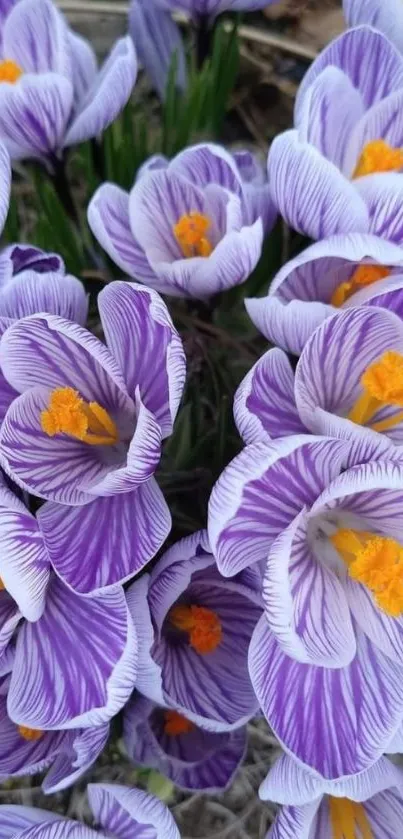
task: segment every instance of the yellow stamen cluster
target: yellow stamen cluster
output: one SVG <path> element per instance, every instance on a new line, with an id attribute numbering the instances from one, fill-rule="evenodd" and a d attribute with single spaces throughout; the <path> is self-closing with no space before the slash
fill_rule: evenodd
<path id="1" fill-rule="evenodd" d="M 347 565 L 350 577 L 367 587 L 371 592 L 379 608 L 387 614 L 393 617 L 400 617 L 403 613 L 403 547 L 393 539 L 370 533 L 344 529 L 340 529 L 330 537 L 332 543 Z"/>
<path id="2" fill-rule="evenodd" d="M 182 216 L 173 228 L 174 235 L 180 247 L 183 254 L 186 258 L 199 257 L 209 257 L 213 250 L 213 247 L 207 235 L 211 225 L 210 219 L 206 215 L 193 211 L 188 214 Z"/>
<path id="3" fill-rule="evenodd" d="M 221 623 L 217 615 L 214 611 L 204 607 L 195 605 L 187 606 L 183 605 L 179 605 L 172 608 L 169 616 L 171 624 L 176 628 L 189 634 L 189 640 L 190 644 L 195 651 L 202 655 L 212 652 L 218 647 L 222 639 L 222 628 Z"/>
<path id="4" fill-rule="evenodd" d="M 37 741 L 42 737 L 43 733 L 41 730 L 30 728 L 25 726 L 19 725 L 18 728 L 18 732 L 25 740 L 30 741 Z"/>
<path id="5" fill-rule="evenodd" d="M 343 798 L 339 798 L 329 797 L 329 809 L 330 821 L 332 832 L 332 839 L 375 839 L 364 808 L 362 804 Z"/>
<path id="6" fill-rule="evenodd" d="M 164 733 L 170 736 L 178 736 L 182 734 L 187 734 L 195 728 L 194 724 L 179 713 L 173 710 L 167 710 L 164 715 L 165 722 L 164 727 Z"/>
<path id="7" fill-rule="evenodd" d="M 403 355 L 394 351 L 387 351 L 376 361 L 367 368 L 361 378 L 361 383 L 363 390 L 361 396 L 357 399 L 348 415 L 349 420 L 362 425 L 368 424 L 376 412 L 383 408 L 394 405 L 403 407 Z M 403 412 L 399 412 L 391 417 L 371 424 L 372 429 L 380 432 L 385 431 L 395 426 L 403 420 Z"/>
<path id="8" fill-rule="evenodd" d="M 41 427 L 46 434 L 51 437 L 62 433 L 91 445 L 115 445 L 118 441 L 118 433 L 116 425 L 104 408 L 95 402 L 87 403 L 82 399 L 77 391 L 69 387 L 55 389 L 51 394 L 47 410 L 41 411 Z"/>
<path id="9" fill-rule="evenodd" d="M 340 284 L 334 291 L 330 301 L 333 306 L 339 307 L 354 294 L 363 288 L 371 285 L 383 278 L 389 276 L 390 272 L 385 266 L 364 264 L 356 269 L 349 280 Z"/>
<path id="10" fill-rule="evenodd" d="M 17 63 L 9 59 L 5 59 L 7 60 L 0 61 L 0 82 L 6 82 L 11 84 L 15 84 L 23 74 L 23 70 Z"/>
<path id="11" fill-rule="evenodd" d="M 356 178 L 375 173 L 393 171 L 397 171 L 403 168 L 403 149 L 393 147 L 383 140 L 379 139 L 370 142 L 365 145 L 362 151 L 352 178 Z"/>

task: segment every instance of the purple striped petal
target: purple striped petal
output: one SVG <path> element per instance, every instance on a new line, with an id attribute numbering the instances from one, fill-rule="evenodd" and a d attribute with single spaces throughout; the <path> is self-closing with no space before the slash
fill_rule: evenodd
<path id="1" fill-rule="evenodd" d="M 38 75 L 23 75 L 16 85 L 0 84 L 0 137 L 7 148 L 12 159 L 21 159 L 27 157 L 46 157 L 59 149 L 63 142 L 67 124 L 71 114 L 73 99 L 73 89 L 70 81 L 58 73 L 45 73 Z"/>
<path id="2" fill-rule="evenodd" d="M 296 355 L 300 355 L 307 341 L 318 326 L 335 311 L 333 307 L 320 302 L 306 302 L 298 299 L 284 304 L 280 298 L 274 295 L 269 297 L 245 299 L 245 306 L 252 321 L 260 332 L 272 343 L 277 345 L 285 351 Z"/>
<path id="3" fill-rule="evenodd" d="M 274 822 L 265 839 L 295 839 L 296 835 L 300 839 L 318 839 L 320 837 L 312 834 L 311 829 L 320 801 L 320 799 L 312 803 L 300 806 L 292 806 L 282 807 Z M 322 832 L 320 839 L 333 839 Z"/>
<path id="4" fill-rule="evenodd" d="M 6 58 L 14 60 L 22 69 L 24 73 L 33 74 L 57 73 L 69 78 L 72 71 L 72 66 L 68 27 L 64 18 L 54 3 L 49 0 L 21 0 L 13 8 L 5 21 L 3 35 L 3 53 Z"/>
<path id="5" fill-rule="evenodd" d="M 195 727 L 190 731 L 174 736 L 165 733 L 165 711 L 143 697 L 137 697 L 126 705 L 124 717 L 124 738 L 125 746 L 131 760 L 138 764 L 156 769 L 167 777 L 177 786 L 183 789 L 215 793 L 228 787 L 244 756 L 246 745 L 246 733 L 244 728 L 227 733 L 219 733 L 209 732 Z"/>
<path id="6" fill-rule="evenodd" d="M 7 277 L 7 281 L 17 274 L 23 271 L 34 271 L 39 274 L 46 273 L 57 273 L 65 276 L 65 268 L 63 260 L 58 254 L 46 252 L 33 246 L 18 243 L 9 246 L 3 250 L 1 256 L 10 260 L 11 266 L 11 271 Z"/>
<path id="7" fill-rule="evenodd" d="M 143 250 L 135 240 L 130 226 L 129 209 L 129 195 L 121 188 L 113 184 L 105 183 L 100 186 L 92 198 L 87 211 L 89 225 L 96 239 L 114 262 L 133 279 L 137 279 L 153 287 L 158 288 L 158 280 L 150 266 Z"/>
<path id="8" fill-rule="evenodd" d="M 42 788 L 46 794 L 58 792 L 70 786 L 90 768 L 103 750 L 108 740 L 109 734 L 109 724 L 107 723 L 99 727 L 83 729 L 76 732 L 61 732 L 68 741 L 69 748 L 64 748 L 56 757 L 43 782 Z M 53 735 L 57 733 L 46 732 L 46 736 Z"/>
<path id="9" fill-rule="evenodd" d="M 11 777 L 38 773 L 46 769 L 64 748 L 68 749 L 71 736 L 70 732 L 62 731 L 44 731 L 38 740 L 28 740 L 21 736 L 17 726 L 9 717 L 7 711 L 7 700 L 5 696 L 0 696 L 0 779 L 3 781 Z M 1 817 L 0 820 L 0 837 L 1 835 Z"/>
<path id="10" fill-rule="evenodd" d="M 4 143 L 0 141 L 0 234 L 2 231 L 8 214 L 11 186 L 11 166 L 9 154 Z"/>
<path id="11" fill-rule="evenodd" d="M 352 232 L 368 232 L 368 213 L 364 200 L 358 193 L 356 187 L 341 174 L 335 165 L 322 156 L 314 147 L 300 139 L 297 131 L 286 131 L 274 140 L 269 153 L 268 165 L 272 198 L 277 208 L 289 225 L 300 232 L 314 239 L 320 239 L 337 234 Z"/>
<path id="12" fill-rule="evenodd" d="M 381 33 L 367 26 L 361 26 L 344 33 L 329 44 L 320 54 L 306 73 L 300 86 L 296 102 L 296 118 L 298 122 L 304 99 L 308 90 L 320 73 L 326 68 L 330 66 L 338 67 L 348 76 L 352 83 L 359 91 L 367 108 L 384 98 L 390 93 L 403 87 L 403 59 L 391 42 Z"/>
<path id="13" fill-rule="evenodd" d="M 329 66 L 322 71 L 309 88 L 302 102 L 298 125 L 300 139 L 311 144 L 326 158 L 343 171 L 346 152 L 352 132 L 364 111 L 364 106 L 361 95 L 344 72 L 335 66 Z"/>
<path id="14" fill-rule="evenodd" d="M 94 839 L 98 834 L 83 824 L 75 821 L 67 820 L 58 820 L 52 819 L 52 821 L 47 820 L 43 823 L 34 826 L 26 830 L 19 835 L 19 839 Z"/>
<path id="15" fill-rule="evenodd" d="M 17 318 L 17 319 L 38 313 L 47 312 L 78 323 L 84 325 L 87 319 L 88 307 L 88 297 L 81 282 L 73 276 L 63 276 L 59 273 L 38 273 L 33 270 L 25 269 L 22 273 L 12 279 L 0 292 L 0 317 Z"/>
<path id="16" fill-rule="evenodd" d="M 357 655 L 348 667 L 335 670 L 301 663 L 285 655 L 281 650 L 263 617 L 256 628 L 250 647 L 249 664 L 252 681 L 263 711 L 271 727 L 287 752 L 326 778 L 336 778 L 365 770 L 382 755 L 400 723 L 403 712 L 403 696 L 401 688 L 403 667 L 393 662 L 377 650 L 366 637 L 357 631 Z"/>
<path id="17" fill-rule="evenodd" d="M 395 839 L 397 832 L 401 827 L 403 816 L 403 802 L 400 786 L 399 790 L 387 790 L 375 796 L 364 804 L 364 808 L 371 828 L 375 837 L 378 836 L 384 839 Z"/>
<path id="18" fill-rule="evenodd" d="M 130 5 L 129 14 L 129 30 L 134 42 L 140 62 L 142 63 L 161 99 L 165 99 L 167 83 L 174 58 L 176 62 L 176 86 L 181 90 L 185 90 L 187 83 L 186 58 L 184 45 L 178 25 L 172 18 L 170 12 L 165 12 L 155 6 L 153 0 L 148 0 L 147 6 L 140 0 L 133 0 Z"/>
<path id="19" fill-rule="evenodd" d="M 126 592 L 126 598 L 128 609 L 135 627 L 138 645 L 138 658 L 136 680 L 136 690 L 143 695 L 152 699 L 163 706 L 165 702 L 162 687 L 161 670 L 152 657 L 151 652 L 155 638 L 155 631 L 148 602 L 149 574 L 144 574 L 131 585 Z"/>
<path id="20" fill-rule="evenodd" d="M 377 606 L 371 593 L 366 587 L 347 577 L 345 587 L 350 609 L 354 619 L 373 644 L 383 653 L 398 663 L 403 660 L 403 619 L 390 617 Z"/>
<path id="21" fill-rule="evenodd" d="M 155 480 L 151 479 L 131 492 L 114 497 L 100 498 L 84 507 L 67 507 L 50 502 L 40 508 L 37 517 L 51 563 L 62 580 L 71 588 L 81 594 L 87 594 L 99 591 L 117 583 L 124 583 L 140 571 L 155 555 L 169 534 L 171 527 L 171 517 L 162 493 Z M 0 550 L 1 546 L 1 512 L 0 508 Z M 2 568 L 0 555 L 0 573 Z M 82 560 L 85 555 L 85 565 Z"/>
<path id="22" fill-rule="evenodd" d="M 398 173 L 379 173 L 355 180 L 356 188 L 367 207 L 369 218 L 369 228 L 371 233 L 400 245 L 403 241 L 403 175 Z"/>
<path id="23" fill-rule="evenodd" d="M 80 105 L 79 111 L 75 116 L 64 140 L 64 145 L 69 146 L 99 136 L 116 118 L 123 109 L 129 99 L 137 77 L 137 59 L 133 43 L 129 35 L 118 40 Z"/>
<path id="24" fill-rule="evenodd" d="M 209 503 L 209 538 L 220 572 L 225 576 L 232 576 L 242 569 L 256 562 L 265 560 L 271 543 L 290 523 L 305 505 L 311 505 L 318 495 L 339 472 L 343 465 L 347 450 L 343 442 L 305 436 L 294 435 L 265 444 L 260 442 L 247 446 L 224 471 L 213 489 Z"/>
<path id="25" fill-rule="evenodd" d="M 68 37 L 72 58 L 72 73 L 75 103 L 82 101 L 91 86 L 95 80 L 97 72 L 97 61 L 95 53 L 89 41 L 74 32 L 70 31 Z"/>
<path id="26" fill-rule="evenodd" d="M 403 323 L 392 313 L 378 308 L 364 307 L 347 310 L 326 320 L 315 332 L 305 346 L 296 370 L 295 383 L 295 398 L 300 418 L 313 433 L 323 433 L 322 417 L 327 413 L 335 416 L 345 436 L 356 437 L 362 436 L 363 428 L 346 418 L 362 392 L 361 378 L 366 369 L 388 350 L 403 352 Z M 376 412 L 370 423 L 400 413 L 397 405 Z M 402 432 L 398 427 L 385 433 L 393 440 L 401 440 Z M 341 430 L 337 436 L 342 436 Z"/>
<path id="27" fill-rule="evenodd" d="M 7 649 L 22 616 L 14 599 L 10 596 L 6 590 L 0 590 L 0 661 L 4 656 L 4 661 L 6 668 L 6 672 L 9 672 L 8 664 Z"/>
<path id="28" fill-rule="evenodd" d="M 18 837 L 32 825 L 45 823 L 45 821 L 54 822 L 64 819 L 54 811 L 52 812 L 33 807 L 28 807 L 20 805 L 0 805 L 0 839 L 14 839 Z"/>
<path id="29" fill-rule="evenodd" d="M 197 186 L 204 188 L 211 184 L 217 184 L 232 192 L 241 196 L 242 192 L 242 181 L 235 162 L 231 154 L 222 147 L 213 143 L 202 143 L 184 150 L 175 157 L 169 167 L 169 173 L 173 173 L 186 178 Z"/>
<path id="30" fill-rule="evenodd" d="M 375 139 L 384 141 L 394 148 L 399 147 L 403 144 L 403 120 L 402 116 L 403 90 L 397 90 L 381 101 L 364 114 L 352 133 L 349 141 L 345 163 L 345 172 L 348 177 L 352 177 L 364 146 Z"/>
<path id="31" fill-rule="evenodd" d="M 107 784 L 88 784 L 88 791 L 89 802 L 96 821 L 105 831 L 118 839 L 145 839 L 149 836 L 158 839 L 180 839 L 180 834 L 172 816 L 163 802 L 139 789 Z"/>
<path id="32" fill-rule="evenodd" d="M 244 379 L 236 392 L 234 400 L 234 416 L 238 430 L 246 444 L 306 432 L 306 428 L 301 421 L 295 405 L 294 390 L 294 373 L 287 357 L 281 350 L 275 348 L 266 352 L 256 363 Z"/>
<path id="33" fill-rule="evenodd" d="M 167 436 L 171 433 L 184 386 L 186 362 L 181 340 L 173 324 L 166 305 L 155 291 L 125 282 L 115 282 L 104 289 L 98 297 L 98 306 L 107 343 L 124 376 L 128 392 L 134 397 L 138 386 L 144 404 L 154 415 L 161 426 L 163 435 Z"/>
<path id="34" fill-rule="evenodd" d="M 355 636 L 350 616 L 350 609 L 345 589 L 333 570 L 327 567 L 325 562 L 319 563 L 308 542 L 308 517 L 302 511 L 284 532 L 279 535 L 269 550 L 263 586 L 263 595 L 267 621 L 282 651 L 300 662 L 331 668 L 341 668 L 350 664 L 356 653 Z"/>
<path id="35" fill-rule="evenodd" d="M 37 620 L 43 613 L 45 606 L 46 591 L 49 580 L 50 568 L 49 558 L 35 518 L 2 479 L 0 486 L 0 576 L 4 586 L 17 605 L 22 615 L 27 619 L 33 621 Z"/>
<path id="36" fill-rule="evenodd" d="M 353 27 L 363 24 L 370 25 L 384 34 L 401 51 L 403 51 L 403 18 L 400 0 L 343 0 L 343 10 L 348 26 Z"/>
<path id="37" fill-rule="evenodd" d="M 134 686 L 136 671 L 137 645 L 133 626 L 128 613 L 123 590 L 118 587 L 91 598 L 82 598 L 71 592 L 55 578 L 48 590 L 45 613 L 36 623 L 24 623 L 19 632 L 8 700 L 8 712 L 12 720 L 33 728 L 76 728 L 82 725 L 89 727 L 103 724 L 118 712 L 127 700 Z"/>

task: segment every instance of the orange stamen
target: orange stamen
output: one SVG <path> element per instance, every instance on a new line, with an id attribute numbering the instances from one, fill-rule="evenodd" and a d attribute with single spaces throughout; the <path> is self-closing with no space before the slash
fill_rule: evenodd
<path id="1" fill-rule="evenodd" d="M 211 221 L 207 216 L 195 211 L 193 211 L 188 214 L 183 215 L 173 227 L 174 235 L 181 249 L 183 254 L 187 258 L 198 257 L 209 257 L 213 250 L 213 247 L 207 235 L 207 233 L 211 226 Z"/>
<path id="2" fill-rule="evenodd" d="M 330 301 L 333 306 L 339 307 L 355 293 L 364 287 L 369 286 L 382 279 L 390 275 L 389 269 L 379 265 L 362 264 L 356 269 L 349 280 L 340 284 L 334 291 Z"/>
<path id="3" fill-rule="evenodd" d="M 374 835 L 362 804 L 343 798 L 339 798 L 329 797 L 329 809 L 330 821 L 332 832 L 332 839 L 358 839 L 358 835 L 362 839 L 374 839 Z M 358 827 L 359 833 L 356 831 Z"/>
<path id="4" fill-rule="evenodd" d="M 378 139 L 370 142 L 365 145 L 362 151 L 356 167 L 353 174 L 353 179 L 374 173 L 392 171 L 397 171 L 403 168 L 403 150 L 398 148 L 394 148 L 382 139 Z"/>
<path id="5" fill-rule="evenodd" d="M 11 84 L 15 84 L 23 74 L 23 70 L 17 63 L 12 60 L 7 59 L 0 62 L 0 82 L 6 82 Z"/>
<path id="6" fill-rule="evenodd" d="M 348 566 L 348 573 L 353 579 L 367 587 L 373 595 L 376 603 L 382 611 L 393 617 L 400 617 L 403 613 L 403 547 L 393 539 L 366 532 L 356 531 L 345 529 L 340 529 L 329 538 L 331 542 Z"/>
<path id="7" fill-rule="evenodd" d="M 19 734 L 27 741 L 37 741 L 42 737 L 43 733 L 41 730 L 30 728 L 25 726 L 19 725 L 18 730 Z"/>
<path id="8" fill-rule="evenodd" d="M 178 605 L 173 608 L 170 613 L 170 620 L 174 627 L 189 634 L 189 640 L 190 644 L 195 651 L 202 655 L 212 652 L 218 647 L 222 639 L 222 628 L 220 620 L 215 612 L 207 608 L 195 605 L 188 606 Z"/>
<path id="9" fill-rule="evenodd" d="M 165 721 L 164 729 L 164 733 L 170 736 L 178 736 L 182 734 L 186 734 L 193 730 L 195 727 L 193 723 L 177 712 L 173 710 L 165 711 L 164 717 Z"/>
<path id="10" fill-rule="evenodd" d="M 73 388 L 67 387 L 55 389 L 51 394 L 48 408 L 41 412 L 41 428 L 50 437 L 63 433 L 92 445 L 115 445 L 118 441 L 118 433 L 116 425 L 104 408 L 95 402 L 86 403 Z"/>

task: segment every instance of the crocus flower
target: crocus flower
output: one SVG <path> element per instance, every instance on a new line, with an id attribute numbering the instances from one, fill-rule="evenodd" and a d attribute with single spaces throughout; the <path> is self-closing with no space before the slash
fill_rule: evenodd
<path id="1" fill-rule="evenodd" d="M 65 819 L 56 812 L 15 805 L 0 805 L 0 831 L 2 836 L 25 839 L 64 839 L 68 836 L 77 839 L 95 839 L 101 837 L 112 839 L 165 839 L 180 839 L 180 835 L 172 816 L 163 802 L 139 789 L 109 784 L 90 784 L 87 788 L 88 797 L 96 828 L 92 829 L 86 825 L 72 820 Z"/>
<path id="2" fill-rule="evenodd" d="M 43 314 L 25 318 L 11 325 L 2 337 L 0 363 L 5 380 L 20 395 L 12 401 L 2 425 L 1 457 L 3 466 L 19 485 L 33 494 L 50 500 L 38 512 L 41 530 L 52 565 L 69 586 L 83 593 L 93 592 L 130 578 L 156 553 L 170 530 L 170 515 L 162 494 L 153 477 L 160 458 L 161 439 L 170 433 L 184 385 L 185 362 L 182 344 L 163 302 L 155 292 L 127 282 L 116 282 L 106 287 L 97 298 L 107 346 L 76 324 L 57 317 Z"/>
<path id="3" fill-rule="evenodd" d="M 282 756 L 274 766 L 260 788 L 259 793 L 262 800 L 276 800 L 284 805 L 266 839 L 289 839 L 293 837 L 300 839 L 352 839 L 359 836 L 363 839 L 394 839 L 399 835 L 403 817 L 402 770 L 385 758 L 381 758 L 376 764 L 363 773 L 337 781 L 327 781 L 307 772 L 288 756 Z"/>
<path id="4" fill-rule="evenodd" d="M 178 712 L 198 726 L 214 732 L 230 731 L 241 726 L 257 712 L 258 704 L 252 690 L 247 669 L 247 653 L 252 633 L 261 613 L 261 604 L 258 589 L 259 575 L 240 577 L 228 583 L 217 572 L 205 532 L 202 531 L 180 541 L 167 551 L 150 575 L 144 575 L 133 583 L 127 593 L 128 606 L 139 637 L 139 666 L 136 686 L 139 692 L 162 706 Z"/>
<path id="5" fill-rule="evenodd" d="M 246 747 L 246 731 L 245 727 L 229 732 L 215 732 L 203 730 L 175 710 L 160 707 L 144 697 L 138 695 L 126 705 L 124 712 L 124 742 L 128 755 L 135 763 L 154 768 L 166 776 L 176 785 L 184 789 L 215 793 L 228 787 L 245 755 Z"/>
<path id="6" fill-rule="evenodd" d="M 401 212 L 403 188 L 403 179 L 400 173 L 403 167 L 403 126 L 401 118 L 403 97 L 403 58 L 385 36 L 369 27 L 364 26 L 347 31 L 328 46 L 309 69 L 302 83 L 296 103 L 295 128 L 278 136 L 272 144 L 268 160 L 272 195 L 275 205 L 291 226 L 314 239 L 321 239 L 335 234 L 352 232 L 371 233 L 401 244 L 403 229 Z"/>
<path id="7" fill-rule="evenodd" d="M 399 0 L 343 0 L 343 11 L 349 26 L 356 26 L 362 24 L 366 24 L 370 25 L 384 33 L 395 46 L 403 53 L 403 10 Z"/>
<path id="8" fill-rule="evenodd" d="M 129 30 L 133 40 L 139 60 L 143 65 L 162 100 L 165 96 L 169 73 L 176 55 L 176 86 L 181 90 L 185 90 L 187 82 L 186 59 L 184 45 L 179 28 L 169 12 L 160 8 L 153 0 L 147 0 L 146 4 L 141 0 L 132 0 L 129 11 Z"/>
<path id="9" fill-rule="evenodd" d="M 94 762 L 104 747 L 109 736 L 109 724 L 105 723 L 98 727 L 73 730 L 58 730 L 50 731 L 33 729 L 22 725 L 16 725 L 9 717 L 7 707 L 7 696 L 10 684 L 10 675 L 14 661 L 14 649 L 10 646 L 0 660 L 0 778 L 2 782 L 9 778 L 22 775 L 35 774 L 49 768 L 42 785 L 44 792 L 51 793 L 66 788 L 76 781 Z"/>
<path id="10" fill-rule="evenodd" d="M 144 169 L 129 194 L 113 184 L 103 184 L 94 195 L 88 209 L 89 224 L 98 241 L 120 268 L 132 277 L 162 292 L 177 296 L 205 298 L 245 281 L 259 260 L 263 238 L 263 217 L 267 229 L 274 221 L 274 213 L 267 185 L 263 202 L 261 198 L 261 188 L 248 182 L 245 188 L 241 173 L 232 156 L 221 147 L 211 144 L 201 144 L 181 152 L 166 166 L 161 158 L 152 158 L 151 166 Z"/>
<path id="11" fill-rule="evenodd" d="M 181 10 L 195 17 L 206 16 L 213 18 L 226 11 L 237 12 L 254 11 L 262 8 L 268 5 L 267 0 L 152 0 L 157 7 L 171 11 L 176 10 Z M 270 1 L 275 2 L 275 0 Z"/>
<path id="12" fill-rule="evenodd" d="M 391 312 L 375 308 L 349 309 L 327 320 L 318 327 L 306 344 L 294 374 L 285 352 L 277 348 L 268 351 L 254 366 L 242 382 L 235 397 L 234 410 L 237 426 L 246 443 L 305 432 L 351 440 L 362 458 L 377 455 L 392 457 L 396 447 L 402 445 L 403 436 L 403 327 L 401 319 Z"/>
<path id="13" fill-rule="evenodd" d="M 299 355 L 315 328 L 327 318 L 338 311 L 363 305 L 375 305 L 390 309 L 403 317 L 403 264 L 401 248 L 378 237 L 358 233 L 335 236 L 313 244 L 281 268 L 271 283 L 268 296 L 244 300 L 249 315 L 256 326 L 270 342 L 289 352 Z"/>
<path id="14" fill-rule="evenodd" d="M 113 586 L 88 598 L 75 594 L 52 572 L 47 549 L 38 521 L 2 478 L 0 489 L 0 662 L 9 654 L 10 643 L 16 644 L 7 699 L 7 712 L 11 720 L 18 725 L 40 730 L 99 726 L 110 720 L 121 708 L 132 692 L 136 676 L 137 645 L 135 632 L 128 611 L 123 590 L 120 586 Z"/>
<path id="15" fill-rule="evenodd" d="M 343 440 L 295 434 L 269 442 L 259 441 L 249 444 L 225 470 L 212 493 L 209 508 L 209 536 L 220 571 L 228 577 L 257 562 L 264 570 L 263 595 L 266 609 L 253 634 L 249 654 L 249 669 L 254 689 L 267 720 L 286 751 L 327 779 L 364 771 L 384 753 L 403 719 L 403 590 L 400 571 L 403 560 L 403 470 L 399 459 L 382 454 L 382 459 L 363 462 L 368 448 L 365 438 L 360 449 Z"/>
<path id="16" fill-rule="evenodd" d="M 63 148 L 99 135 L 117 116 L 128 100 L 135 82 L 137 69 L 134 47 L 129 35 L 117 42 L 102 69 L 98 73 L 94 52 L 87 41 L 71 32 L 63 17 L 51 0 L 20 0 L 9 12 L 2 26 L 2 59 L 0 63 L 0 134 L 13 159 L 36 158 L 53 161 Z"/>

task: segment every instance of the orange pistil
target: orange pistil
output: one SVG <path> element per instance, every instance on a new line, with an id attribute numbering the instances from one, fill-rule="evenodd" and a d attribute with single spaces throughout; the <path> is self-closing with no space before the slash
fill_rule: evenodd
<path id="1" fill-rule="evenodd" d="M 403 166 L 403 150 L 399 148 L 395 148 L 391 146 L 383 140 L 379 139 L 370 142 L 365 145 L 362 151 L 353 175 L 353 179 L 375 173 L 393 171 L 399 171 Z"/>
<path id="2" fill-rule="evenodd" d="M 192 648 L 198 653 L 202 655 L 212 652 L 218 647 L 222 639 L 222 628 L 220 620 L 215 612 L 205 607 L 194 605 L 189 606 L 181 605 L 173 607 L 170 613 L 170 621 L 174 627 L 189 634 L 189 641 Z"/>
<path id="3" fill-rule="evenodd" d="M 23 70 L 17 63 L 9 59 L 5 59 L 7 60 L 0 61 L 0 82 L 6 82 L 11 84 L 15 84 L 23 74 Z"/>
<path id="4" fill-rule="evenodd" d="M 80 440 L 91 445 L 115 445 L 118 441 L 118 433 L 116 425 L 104 408 L 95 402 L 87 403 L 82 399 L 77 391 L 70 387 L 56 389 L 51 393 L 48 408 L 40 413 L 41 428 L 50 437 L 63 433 Z"/>
<path id="5" fill-rule="evenodd" d="M 208 231 L 211 226 L 211 221 L 207 216 L 195 211 L 193 211 L 188 214 L 183 215 L 173 228 L 174 235 L 181 249 L 185 258 L 200 257 L 209 257 L 213 250 L 213 247 L 207 235 Z"/>
<path id="6" fill-rule="evenodd" d="M 370 825 L 364 808 L 362 804 L 343 798 L 339 798 L 329 797 L 329 810 L 330 822 L 332 833 L 332 839 L 366 839 L 375 839 Z"/>
<path id="7" fill-rule="evenodd" d="M 41 730 L 30 728 L 25 726 L 19 725 L 18 730 L 19 734 L 27 741 L 37 741 L 42 737 L 43 733 Z"/>
<path id="8" fill-rule="evenodd" d="M 383 278 L 387 277 L 390 273 L 389 269 L 379 265 L 362 264 L 356 269 L 349 280 L 340 284 L 334 291 L 330 301 L 333 306 L 339 307 L 355 293 L 363 288 L 371 285 Z"/>
<path id="9" fill-rule="evenodd" d="M 367 532 L 357 531 L 346 529 L 340 529 L 329 538 L 331 542 L 347 565 L 350 577 L 362 584 L 373 594 L 375 601 L 381 610 L 391 617 L 400 617 L 403 613 L 403 547 L 394 539 Z"/>
<path id="10" fill-rule="evenodd" d="M 170 736 L 178 736 L 182 734 L 186 734 L 193 730 L 195 727 L 193 723 L 177 712 L 173 710 L 165 711 L 164 717 L 165 721 L 164 729 L 164 733 Z"/>

